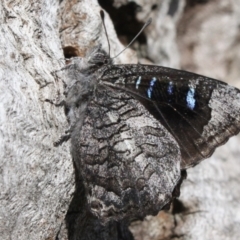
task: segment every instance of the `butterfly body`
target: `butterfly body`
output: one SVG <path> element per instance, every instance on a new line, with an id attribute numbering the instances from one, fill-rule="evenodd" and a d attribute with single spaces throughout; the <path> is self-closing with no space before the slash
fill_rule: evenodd
<path id="1" fill-rule="evenodd" d="M 239 132 L 240 124 L 240 94 L 239 90 L 219 81 L 191 73 L 158 66 L 135 64 L 114 65 L 108 55 L 99 48 L 95 48 L 86 58 L 72 60 L 73 64 L 66 68 L 67 75 L 65 95 L 65 108 L 71 128 L 72 153 L 76 166 L 83 181 L 86 191 L 88 206 L 91 212 L 103 221 L 140 218 L 150 214 L 155 214 L 171 201 L 174 196 L 175 189 L 182 180 L 181 170 L 197 164 L 201 160 L 210 156 L 216 147 L 224 143 L 231 136 Z"/>

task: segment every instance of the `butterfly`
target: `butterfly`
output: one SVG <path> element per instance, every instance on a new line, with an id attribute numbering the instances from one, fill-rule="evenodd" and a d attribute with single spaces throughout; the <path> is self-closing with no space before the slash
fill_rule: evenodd
<path id="1" fill-rule="evenodd" d="M 240 90 L 221 81 L 184 71 L 159 66 L 136 64 L 114 64 L 109 55 L 99 46 L 90 51 L 85 58 L 73 58 L 70 65 L 64 68 L 65 76 L 65 94 L 64 107 L 70 125 L 69 136 L 71 140 L 71 151 L 77 169 L 85 187 L 88 209 L 103 222 L 115 220 L 143 218 L 149 214 L 154 215 L 170 203 L 173 198 L 179 195 L 180 185 L 185 176 L 184 170 L 197 164 L 204 159 L 210 157 L 216 148 L 224 143 L 232 136 L 237 134 L 240 130 Z"/>

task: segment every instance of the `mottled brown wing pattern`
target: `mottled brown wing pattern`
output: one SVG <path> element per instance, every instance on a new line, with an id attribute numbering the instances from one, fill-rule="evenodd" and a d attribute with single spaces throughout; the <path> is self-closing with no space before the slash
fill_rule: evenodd
<path id="1" fill-rule="evenodd" d="M 180 154 L 178 145 L 165 128 L 155 119 L 146 110 L 138 101 L 121 91 L 114 91 L 113 89 L 99 85 L 95 92 L 93 99 L 89 103 L 86 112 L 86 117 L 80 133 L 79 146 L 79 157 L 77 163 L 81 173 L 85 185 L 88 192 L 87 197 L 92 212 L 103 220 L 110 219 L 118 220 L 124 218 L 142 218 L 148 214 L 155 214 L 172 199 L 172 192 L 180 178 Z"/>

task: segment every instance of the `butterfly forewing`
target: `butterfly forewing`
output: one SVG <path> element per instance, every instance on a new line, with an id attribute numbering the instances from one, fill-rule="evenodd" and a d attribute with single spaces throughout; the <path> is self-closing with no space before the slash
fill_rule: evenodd
<path id="1" fill-rule="evenodd" d="M 102 77 L 103 84 L 109 85 L 117 90 L 121 89 L 139 101 L 155 119 L 159 121 L 174 137 L 180 146 L 182 159 L 181 164 L 182 169 L 195 165 L 200 161 L 208 157 L 212 154 L 216 147 L 226 142 L 229 137 L 238 133 L 240 126 L 240 91 L 220 81 L 195 74 L 183 71 L 158 66 L 140 65 L 114 65 L 114 69 L 110 68 L 104 71 Z"/>

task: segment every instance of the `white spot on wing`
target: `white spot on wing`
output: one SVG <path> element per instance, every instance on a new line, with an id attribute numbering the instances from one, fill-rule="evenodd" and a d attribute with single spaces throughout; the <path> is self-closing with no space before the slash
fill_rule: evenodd
<path id="1" fill-rule="evenodd" d="M 139 76 L 136 82 L 136 88 L 137 90 L 141 82 L 141 76 Z"/>
<path id="2" fill-rule="evenodd" d="M 195 94 L 195 89 L 192 87 L 190 87 L 187 93 L 187 96 L 186 98 L 188 109 L 189 107 L 192 111 L 195 107 L 196 101 L 194 97 L 196 96 L 194 96 Z"/>
<path id="3" fill-rule="evenodd" d="M 173 83 L 171 82 L 169 82 L 168 89 L 167 90 L 169 95 L 172 95 L 173 93 Z"/>
<path id="4" fill-rule="evenodd" d="M 153 77 L 151 81 L 150 80 L 150 85 L 147 91 L 147 94 L 148 98 L 151 98 L 152 94 L 153 88 L 154 85 L 157 80 L 156 77 Z"/>

